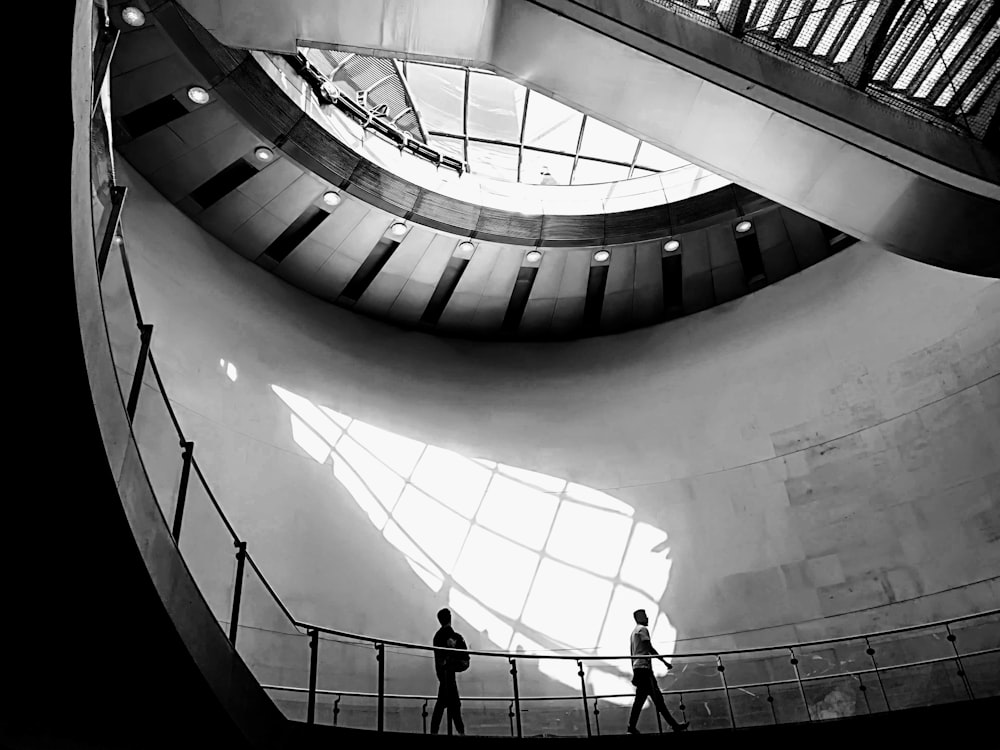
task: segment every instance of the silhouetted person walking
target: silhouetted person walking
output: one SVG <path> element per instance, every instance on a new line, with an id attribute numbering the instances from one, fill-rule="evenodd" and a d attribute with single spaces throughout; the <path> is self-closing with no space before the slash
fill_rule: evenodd
<path id="1" fill-rule="evenodd" d="M 439 689 L 431 720 L 431 734 L 438 734 L 443 713 L 447 708 L 449 725 L 453 724 L 459 735 L 464 735 L 464 723 L 461 716 L 460 698 L 456 678 L 456 673 L 467 669 L 469 665 L 468 655 L 435 651 L 435 667 L 439 683 Z M 433 647 L 467 649 L 467 643 L 451 626 L 451 611 L 445 607 L 436 614 L 441 626 L 433 638 Z"/>
<path id="2" fill-rule="evenodd" d="M 636 724 L 647 697 L 651 697 L 658 712 L 666 721 L 673 731 L 682 731 L 688 728 L 688 722 L 678 723 L 668 711 L 654 675 L 650 657 L 655 656 L 669 668 L 669 663 L 656 651 L 651 642 L 648 627 L 648 618 L 644 609 L 639 609 L 632 613 L 637 624 L 631 634 L 630 651 L 634 676 L 632 682 L 636 689 L 636 695 L 630 714 L 627 732 L 631 734 L 639 734 Z"/>

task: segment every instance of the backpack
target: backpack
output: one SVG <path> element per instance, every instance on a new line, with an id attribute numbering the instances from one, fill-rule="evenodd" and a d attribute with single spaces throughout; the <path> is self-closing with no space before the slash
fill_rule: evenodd
<path id="1" fill-rule="evenodd" d="M 447 658 L 447 663 L 450 670 L 457 673 L 468 670 L 470 665 L 470 658 L 469 654 L 448 653 Z M 456 632 L 453 638 L 448 639 L 447 644 L 448 648 L 463 649 L 467 649 L 468 647 L 466 642 L 462 636 Z"/>

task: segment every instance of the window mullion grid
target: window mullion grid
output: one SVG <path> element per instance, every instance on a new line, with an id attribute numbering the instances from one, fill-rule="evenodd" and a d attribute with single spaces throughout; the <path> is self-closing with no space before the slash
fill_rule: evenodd
<path id="1" fill-rule="evenodd" d="M 463 113 L 462 129 L 463 137 L 463 148 L 465 167 L 467 171 L 471 171 L 471 165 L 469 159 L 468 113 L 469 103 L 470 75 L 470 69 L 465 67 L 464 88 Z"/>
<path id="2" fill-rule="evenodd" d="M 834 1 L 827 8 L 821 20 L 808 44 L 803 49 L 811 55 L 815 55 L 814 51 L 818 46 L 820 41 L 826 33 L 836 14 L 843 3 Z"/>
<path id="3" fill-rule="evenodd" d="M 525 96 L 522 113 L 522 117 L 518 148 L 517 177 L 517 182 L 520 183 L 522 179 L 522 166 L 524 150 L 524 142 L 528 107 L 531 91 L 530 89 L 525 88 Z"/>
<path id="4" fill-rule="evenodd" d="M 628 179 L 631 179 L 635 170 L 638 157 L 643 141 L 639 139 L 630 164 L 629 169 L 628 175 Z"/>
<path id="5" fill-rule="evenodd" d="M 905 71 L 922 46 L 929 35 L 931 35 L 941 15 L 948 4 L 946 1 L 937 0 L 929 11 L 926 6 L 926 2 L 922 1 L 918 4 L 924 15 L 923 23 L 919 26 L 914 36 L 909 42 L 901 57 L 887 74 L 884 83 L 893 91 L 899 93 L 895 87 L 895 84 Z"/>
<path id="6" fill-rule="evenodd" d="M 852 9 L 839 32 L 837 37 L 831 45 L 825 56 L 831 65 L 837 57 L 841 49 L 858 24 L 870 0 L 858 0 L 854 5 Z"/>
<path id="7" fill-rule="evenodd" d="M 940 40 L 935 32 L 944 12 L 932 26 L 929 33 L 932 40 L 932 50 L 915 75 L 907 89 L 906 93 L 916 100 L 915 94 L 923 85 L 926 79 L 940 62 L 946 64 L 944 57 L 945 51 L 969 17 L 967 12 L 974 3 L 966 3 L 952 21 L 950 27 L 946 29 L 944 34 Z M 947 8 L 951 4 L 950 0 L 944 0 L 942 4 Z"/>
<path id="8" fill-rule="evenodd" d="M 581 146 L 588 117 L 585 113 L 582 119 L 575 151 L 573 164 L 571 170 L 570 178 L 568 184 L 572 185 L 580 155 Z"/>
<path id="9" fill-rule="evenodd" d="M 985 38 L 996 19 L 998 11 L 994 10 L 992 13 L 988 11 L 981 17 L 978 25 L 973 29 L 965 43 L 948 66 L 941 78 L 934 86 L 926 99 L 932 104 L 938 100 L 950 86 L 954 92 L 958 90 L 953 81 L 954 77 L 960 72 L 968 60 L 975 52 Z M 963 20 L 963 26 L 971 22 L 971 17 Z"/>

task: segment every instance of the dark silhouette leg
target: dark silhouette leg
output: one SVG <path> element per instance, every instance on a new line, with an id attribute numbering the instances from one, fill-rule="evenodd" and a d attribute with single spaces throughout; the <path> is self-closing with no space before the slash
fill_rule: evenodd
<path id="1" fill-rule="evenodd" d="M 649 694 L 649 685 L 643 674 L 644 670 L 636 670 L 633 682 L 636 687 L 636 693 L 632 708 L 630 713 L 628 727 L 630 731 L 636 729 L 636 725 L 643 706 Z"/>
<path id="2" fill-rule="evenodd" d="M 461 715 L 461 703 L 456 680 L 454 675 L 451 675 L 450 684 L 448 685 L 449 695 L 448 701 L 449 711 L 449 721 L 452 722 L 455 728 L 459 734 L 464 734 L 464 722 Z"/>
<path id="3" fill-rule="evenodd" d="M 679 725 L 677 721 L 673 718 L 666 706 L 664 699 L 658 685 L 651 673 L 650 680 L 652 683 L 650 693 L 657 710 L 666 721 L 671 728 L 677 729 Z"/>
<path id="4" fill-rule="evenodd" d="M 441 681 L 439 684 L 439 689 L 432 715 L 430 733 L 436 735 L 439 731 L 442 718 L 448 699 L 445 682 Z"/>

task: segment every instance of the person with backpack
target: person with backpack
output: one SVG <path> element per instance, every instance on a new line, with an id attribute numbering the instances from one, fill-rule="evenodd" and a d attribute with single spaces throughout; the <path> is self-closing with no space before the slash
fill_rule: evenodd
<path id="1" fill-rule="evenodd" d="M 454 725 L 458 735 L 464 735 L 464 723 L 461 716 L 461 709 L 456 674 L 468 670 L 470 662 L 469 655 L 444 651 L 434 651 L 435 668 L 439 683 L 439 689 L 431 720 L 431 734 L 438 734 L 443 713 L 447 708 L 449 726 Z M 468 649 L 467 644 L 462 636 L 451 627 L 451 611 L 445 607 L 436 614 L 441 627 L 435 633 L 432 645 L 439 648 L 460 649 Z"/>

